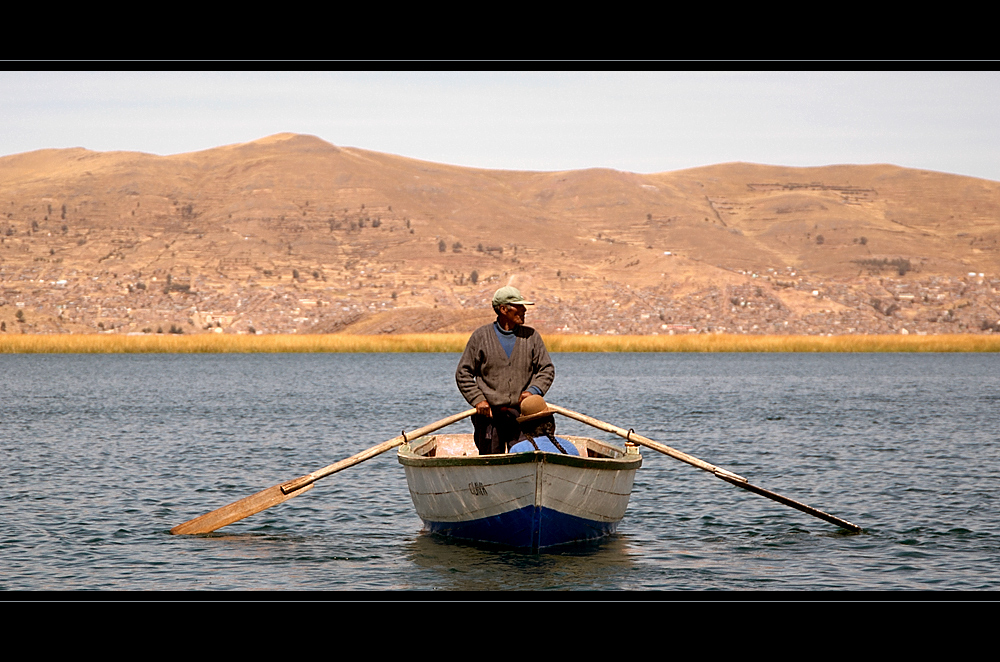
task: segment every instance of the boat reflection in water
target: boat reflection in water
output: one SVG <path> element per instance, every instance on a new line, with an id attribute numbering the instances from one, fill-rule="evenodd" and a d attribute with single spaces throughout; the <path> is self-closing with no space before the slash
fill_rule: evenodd
<path id="1" fill-rule="evenodd" d="M 408 486 L 416 510 L 428 531 L 446 537 L 538 551 L 561 545 L 597 539 L 613 534 L 627 509 L 635 473 L 642 463 L 638 448 L 632 445 L 622 448 L 590 438 L 559 435 L 575 444 L 581 456 L 557 454 L 538 451 L 479 456 L 471 434 L 423 436 L 401 446 L 397 458 L 405 469 Z"/>

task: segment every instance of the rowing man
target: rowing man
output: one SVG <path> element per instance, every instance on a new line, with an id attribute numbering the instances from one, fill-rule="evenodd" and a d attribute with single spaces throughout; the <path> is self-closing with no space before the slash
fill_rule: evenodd
<path id="1" fill-rule="evenodd" d="M 496 290 L 492 302 L 493 308 L 497 315 L 496 321 L 477 329 L 469 339 L 456 371 L 456 382 L 463 396 L 478 412 L 472 416 L 475 442 L 480 455 L 505 453 L 520 437 L 520 428 L 517 421 L 521 402 L 531 395 L 544 395 L 552 384 L 555 370 L 543 341 L 535 330 L 523 325 L 527 306 L 535 303 L 524 300 L 519 291 L 510 285 Z"/>

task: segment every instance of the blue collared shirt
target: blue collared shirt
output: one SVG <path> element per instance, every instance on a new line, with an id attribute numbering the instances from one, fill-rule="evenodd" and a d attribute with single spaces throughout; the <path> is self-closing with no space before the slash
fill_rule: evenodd
<path id="1" fill-rule="evenodd" d="M 539 436 L 534 438 L 534 440 L 540 451 L 561 454 L 561 451 L 545 436 Z M 531 452 L 536 450 L 529 440 L 524 440 L 513 445 L 508 452 L 512 453 Z M 558 436 L 556 438 L 565 450 L 567 455 L 580 455 L 579 451 L 573 443 Z"/>

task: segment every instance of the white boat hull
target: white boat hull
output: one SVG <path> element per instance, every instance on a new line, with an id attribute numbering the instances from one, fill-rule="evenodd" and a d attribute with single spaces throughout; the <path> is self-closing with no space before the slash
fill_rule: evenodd
<path id="1" fill-rule="evenodd" d="M 427 442 L 420 448 L 419 440 L 403 447 L 399 453 L 399 461 L 404 465 L 410 492 L 416 511 L 429 531 L 445 536 L 522 548 L 538 549 L 603 537 L 615 532 L 627 509 L 635 472 L 642 465 L 639 454 L 584 438 L 570 438 L 585 454 L 593 446 L 620 457 L 581 457 L 541 452 L 480 456 L 468 452 L 471 435 L 448 435 L 449 442 L 465 436 L 466 455 L 420 455 L 427 450 Z"/>

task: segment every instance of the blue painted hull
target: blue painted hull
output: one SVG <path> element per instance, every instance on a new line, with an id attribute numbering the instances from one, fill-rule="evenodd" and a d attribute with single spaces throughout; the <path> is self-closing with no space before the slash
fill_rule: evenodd
<path id="1" fill-rule="evenodd" d="M 545 507 L 529 506 L 490 517 L 462 522 L 424 522 L 428 531 L 434 534 L 456 539 L 536 550 L 562 545 L 599 539 L 616 533 L 618 522 L 600 522 L 565 514 Z"/>

